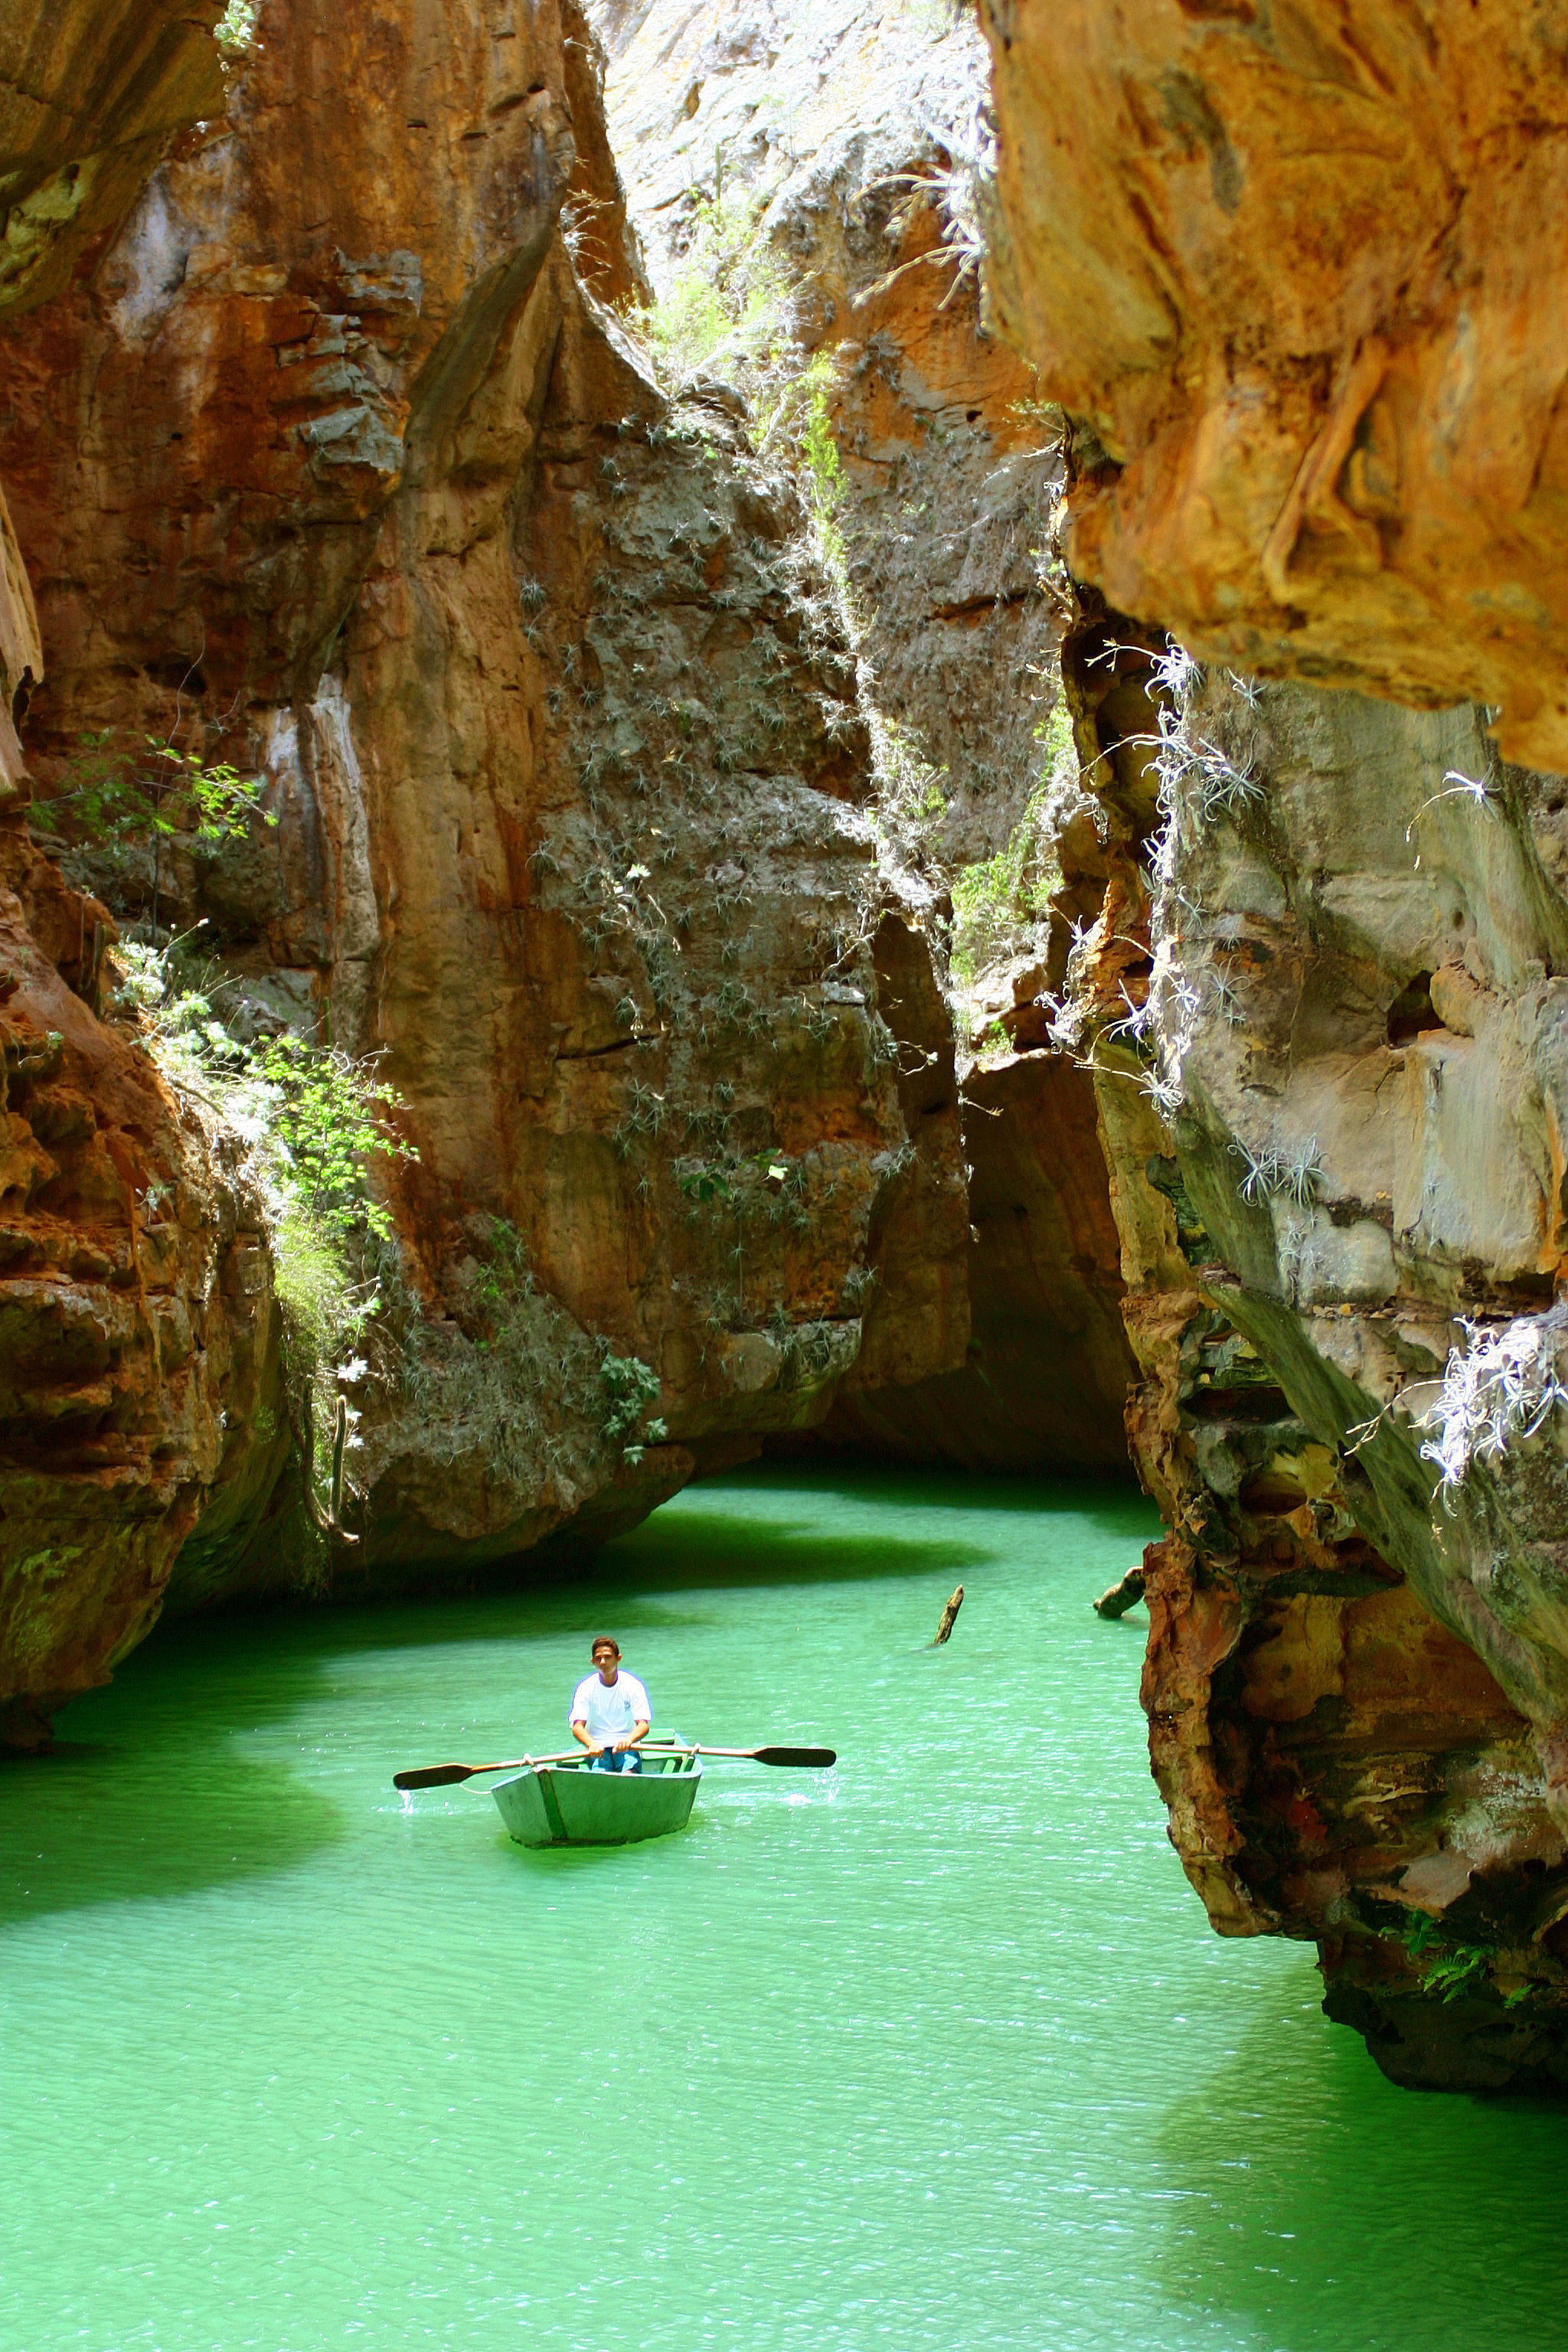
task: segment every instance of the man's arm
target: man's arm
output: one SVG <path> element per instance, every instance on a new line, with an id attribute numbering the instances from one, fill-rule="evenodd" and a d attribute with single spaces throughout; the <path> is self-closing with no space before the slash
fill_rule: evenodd
<path id="1" fill-rule="evenodd" d="M 593 1740 L 589 1733 L 585 1720 L 574 1718 L 570 1725 L 571 1735 L 591 1754 L 603 1752 L 600 1745 Z"/>
<path id="2" fill-rule="evenodd" d="M 635 1723 L 631 1733 L 615 1744 L 617 1753 L 637 1744 L 646 1738 L 650 1728 L 649 1720 L 638 1718 Z"/>

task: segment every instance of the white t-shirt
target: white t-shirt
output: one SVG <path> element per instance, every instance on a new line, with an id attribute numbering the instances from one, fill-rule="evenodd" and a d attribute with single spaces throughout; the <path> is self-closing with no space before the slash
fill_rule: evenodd
<path id="1" fill-rule="evenodd" d="M 649 1703 L 644 1684 L 622 1666 L 614 1684 L 606 1685 L 596 1669 L 576 1687 L 569 1719 L 572 1724 L 584 1724 L 593 1743 L 608 1748 L 630 1735 L 637 1721 L 651 1722 Z"/>

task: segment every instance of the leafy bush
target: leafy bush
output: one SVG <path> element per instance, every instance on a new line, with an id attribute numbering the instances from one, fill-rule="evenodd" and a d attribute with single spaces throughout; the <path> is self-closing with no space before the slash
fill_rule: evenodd
<path id="1" fill-rule="evenodd" d="M 156 944 L 165 843 L 183 836 L 214 851 L 246 831 L 256 817 L 275 827 L 279 818 L 258 805 L 265 779 L 243 775 L 229 762 L 207 764 L 199 754 L 149 737 L 141 751 L 116 741 L 112 729 L 83 736 L 54 793 L 32 802 L 28 818 L 35 839 L 54 855 L 88 852 L 107 856 L 111 867 L 125 865 L 128 853 L 152 847 L 153 862 L 150 929 Z"/>
<path id="2" fill-rule="evenodd" d="M 218 1013 L 221 994 L 233 985 L 213 963 L 193 966 L 181 940 L 163 950 L 131 942 L 115 950 L 124 982 L 113 1010 L 135 1015 L 151 1051 L 171 1083 L 205 1107 L 241 1144 L 248 1171 L 260 1195 L 284 1325 L 285 1370 L 290 1412 L 302 1458 L 311 1464 L 318 1509 L 324 1497 L 327 1465 L 314 1463 L 313 1432 L 330 1425 L 337 1411 L 338 1372 L 381 1306 L 377 1276 L 367 1269 L 367 1253 L 393 1237 L 389 1213 L 369 1187 L 369 1171 L 376 1160 L 418 1157 L 388 1124 L 402 1099 L 379 1076 L 376 1056 L 360 1060 L 289 1033 L 244 1043 L 234 1035 Z"/>
<path id="3" fill-rule="evenodd" d="M 625 1439 L 623 1459 L 633 1466 L 642 1459 L 645 1444 L 635 1441 L 636 1426 L 658 1394 L 660 1384 L 658 1376 L 637 1357 L 616 1357 L 605 1347 L 599 1363 L 600 1379 L 608 1401 L 603 1425 L 605 1438 L 612 1445 Z M 658 1419 L 647 1423 L 642 1434 L 645 1443 L 661 1443 L 668 1434 L 664 1422 Z"/>
<path id="4" fill-rule="evenodd" d="M 1060 872 L 1054 844 L 1058 797 L 1077 772 L 1069 719 L 1058 703 L 1038 731 L 1043 751 L 1041 777 L 1008 844 L 991 858 L 960 870 L 952 883 L 953 919 L 952 970 L 960 987 L 971 987 L 990 962 L 1031 942 L 1035 926 L 1048 919 L 1050 896 L 1059 885 Z"/>
<path id="5" fill-rule="evenodd" d="M 679 269 L 651 309 L 626 313 L 627 322 L 645 338 L 662 377 L 675 386 L 704 369 L 744 370 L 769 362 L 787 333 L 790 316 L 790 281 L 786 266 L 760 230 L 761 205 L 739 191 L 727 195 L 721 191 L 713 200 L 697 201 L 691 241 Z"/>
<path id="6" fill-rule="evenodd" d="M 260 0 L 228 0 L 225 11 L 214 28 L 214 37 L 223 50 L 235 54 L 240 54 L 257 47 L 257 28 Z"/>

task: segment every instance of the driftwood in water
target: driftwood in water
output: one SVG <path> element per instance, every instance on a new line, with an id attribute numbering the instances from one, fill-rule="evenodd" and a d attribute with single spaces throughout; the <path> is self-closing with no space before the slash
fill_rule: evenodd
<path id="1" fill-rule="evenodd" d="M 1105 1619 L 1119 1619 L 1145 1596 L 1145 1571 L 1141 1564 L 1128 1570 L 1119 1581 L 1111 1586 L 1094 1601 L 1093 1605 L 1097 1614 Z"/>
<path id="2" fill-rule="evenodd" d="M 950 1636 L 963 1600 L 964 1589 L 961 1582 L 955 1589 L 944 1608 L 932 1645 L 936 1646 L 945 1643 Z"/>
<path id="3" fill-rule="evenodd" d="M 344 1453 L 347 1429 L 347 1400 L 340 1393 L 337 1402 L 331 1483 L 331 1517 L 334 1527 L 341 1527 Z"/>

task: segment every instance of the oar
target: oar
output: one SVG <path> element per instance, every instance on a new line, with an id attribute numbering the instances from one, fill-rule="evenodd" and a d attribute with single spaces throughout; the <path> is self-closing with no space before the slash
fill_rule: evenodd
<path id="1" fill-rule="evenodd" d="M 479 1775 L 500 1771 L 518 1770 L 568 1762 L 585 1752 L 579 1748 L 568 1754 L 535 1758 L 528 1757 L 477 1766 L 455 1763 L 397 1771 L 394 1776 L 394 1786 L 400 1790 L 414 1790 L 453 1784 Z"/>
<path id="2" fill-rule="evenodd" d="M 702 1756 L 753 1760 L 768 1766 L 816 1769 L 829 1769 L 837 1762 L 837 1754 L 833 1748 L 773 1745 L 747 1749 L 698 1746 L 691 1751 Z"/>
<path id="3" fill-rule="evenodd" d="M 528 1757 L 477 1766 L 451 1763 L 395 1772 L 394 1787 L 405 1790 L 454 1784 L 473 1777 L 496 1771 L 519 1770 L 575 1761 L 585 1752 L 580 1748 L 559 1756 Z M 686 1751 L 706 1756 L 757 1761 L 769 1766 L 817 1769 L 829 1769 L 837 1760 L 835 1749 L 773 1745 L 747 1749 L 700 1747 Z M 657 1742 L 648 1745 L 657 1753 Z"/>

